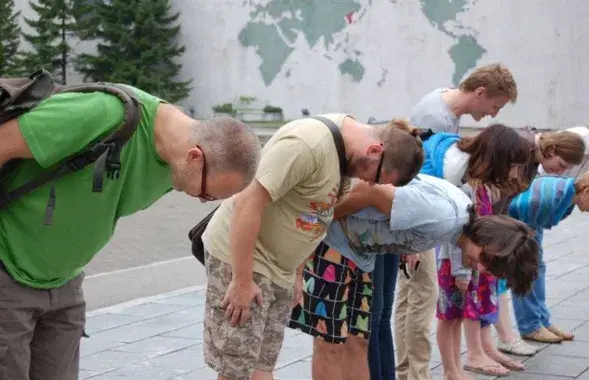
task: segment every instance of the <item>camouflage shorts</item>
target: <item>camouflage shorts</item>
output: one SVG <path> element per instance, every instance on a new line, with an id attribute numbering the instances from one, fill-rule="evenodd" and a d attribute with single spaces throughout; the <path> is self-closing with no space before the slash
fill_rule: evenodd
<path id="1" fill-rule="evenodd" d="M 255 370 L 270 372 L 274 370 L 283 341 L 285 329 L 290 317 L 293 293 L 292 289 L 284 289 L 274 284 L 267 278 L 254 272 L 254 280 L 261 290 L 264 304 L 260 307 L 254 302 L 251 307 L 249 319 L 243 327 L 231 327 L 225 317 L 225 311 L 220 309 L 220 304 L 223 299 L 232 276 L 231 266 L 209 255 L 206 263 L 208 282 L 205 307 L 204 332 L 204 354 L 205 362 L 213 369 L 220 374 L 231 379 L 251 379 L 252 375 Z"/>

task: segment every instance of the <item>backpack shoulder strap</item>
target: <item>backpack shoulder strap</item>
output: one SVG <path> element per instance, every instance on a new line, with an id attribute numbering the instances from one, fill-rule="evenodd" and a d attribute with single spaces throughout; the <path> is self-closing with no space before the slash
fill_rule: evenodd
<path id="1" fill-rule="evenodd" d="M 54 82 L 54 80 L 50 73 L 43 69 L 34 72 L 27 77 L 0 77 L 0 124 L 12 119 L 22 114 L 35 107 L 42 101 L 51 95 L 57 87 Z"/>
<path id="2" fill-rule="evenodd" d="M 110 83 L 87 83 L 76 85 L 56 86 L 53 82 L 49 74 L 41 70 L 26 78 L 5 78 L 0 80 L 0 116 L 0 120 L 9 120 L 32 109 L 42 101 L 54 94 L 70 92 L 105 92 L 118 97 L 125 106 L 125 116 L 121 123 L 112 133 L 102 140 L 90 145 L 79 153 L 65 159 L 56 168 L 45 173 L 8 192 L 0 192 L 0 209 L 5 208 L 12 202 L 48 183 L 53 182 L 70 173 L 78 171 L 95 162 L 92 190 L 96 192 L 102 192 L 105 171 L 108 178 L 115 179 L 119 177 L 121 165 L 120 158 L 120 153 L 124 145 L 132 136 L 141 120 L 141 107 L 137 98 L 130 90 L 123 86 Z M 51 224 L 53 212 L 55 205 L 55 185 L 50 190 L 45 219 L 45 224 Z M 11 160 L 0 168 L 0 181 L 19 164 L 20 160 Z"/>
<path id="3" fill-rule="evenodd" d="M 338 192 L 339 197 L 342 193 L 344 183 L 344 179 L 343 177 L 347 176 L 347 166 L 346 151 L 344 142 L 343 137 L 339 128 L 334 122 L 329 119 L 322 116 L 313 116 L 312 118 L 320 121 L 328 127 L 332 134 L 333 139 L 338 153 L 340 172 L 341 177 L 340 184 Z"/>

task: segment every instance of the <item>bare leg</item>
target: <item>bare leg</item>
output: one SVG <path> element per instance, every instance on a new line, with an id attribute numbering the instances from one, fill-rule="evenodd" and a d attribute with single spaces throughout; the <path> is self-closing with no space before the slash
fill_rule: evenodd
<path id="1" fill-rule="evenodd" d="M 534 355 L 537 351 L 538 348 L 525 342 L 513 328 L 511 318 L 509 311 L 510 303 L 506 293 L 504 293 L 499 296 L 499 317 L 494 326 L 498 334 L 499 339 L 498 350 L 507 353 L 524 356 L 529 356 Z"/>
<path id="2" fill-rule="evenodd" d="M 344 349 L 344 344 L 336 344 L 328 343 L 319 338 L 314 338 L 314 347 L 312 361 L 312 376 L 313 380 L 342 380 L 342 371 L 341 367 Z"/>
<path id="3" fill-rule="evenodd" d="M 273 380 L 274 378 L 272 373 L 258 370 L 256 370 L 253 375 L 253 376 L 252 380 Z"/>
<path id="4" fill-rule="evenodd" d="M 509 369 L 517 371 L 521 371 L 525 369 L 525 367 L 523 363 L 514 360 L 498 351 L 494 341 L 491 334 L 491 326 L 486 326 L 481 329 L 481 343 L 484 350 L 487 355 L 495 361 L 500 364 Z"/>
<path id="5" fill-rule="evenodd" d="M 467 347 L 467 366 L 493 375 L 501 375 L 508 374 L 510 371 L 505 368 L 486 354 L 483 348 L 481 340 L 481 322 L 478 320 L 471 320 L 465 319 L 463 323 L 465 330 L 465 335 Z"/>
<path id="6" fill-rule="evenodd" d="M 461 350 L 461 336 L 463 320 L 462 319 L 452 326 L 453 332 L 453 346 L 454 344 L 453 350 L 455 366 L 460 370 L 463 378 L 467 380 L 476 380 L 464 371 L 462 367 Z"/>
<path id="7" fill-rule="evenodd" d="M 344 346 L 343 355 L 343 359 L 341 363 L 341 378 L 344 380 L 370 380 L 370 375 L 368 363 L 368 340 L 366 340 L 354 335 L 349 335 Z"/>
<path id="8" fill-rule="evenodd" d="M 461 368 L 456 365 L 455 339 L 456 325 L 460 326 L 460 320 L 437 320 L 437 331 L 436 335 L 438 347 L 443 365 L 444 373 L 444 378 L 447 380 L 460 380 L 464 379 Z"/>
<path id="9" fill-rule="evenodd" d="M 510 343 L 518 339 L 519 335 L 514 331 L 512 327 L 511 320 L 509 312 L 509 304 L 506 293 L 499 295 L 499 314 L 498 321 L 494 324 L 495 328 L 498 332 L 499 340 L 504 343 Z"/>

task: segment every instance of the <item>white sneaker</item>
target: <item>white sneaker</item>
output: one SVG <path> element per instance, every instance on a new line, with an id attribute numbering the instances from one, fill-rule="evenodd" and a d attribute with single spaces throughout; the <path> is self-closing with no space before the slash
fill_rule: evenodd
<path id="1" fill-rule="evenodd" d="M 525 343 L 521 338 L 517 338 L 517 339 L 510 343 L 499 342 L 497 346 L 498 350 L 504 353 L 517 355 L 524 356 L 531 356 L 537 353 L 540 347 L 535 346 Z"/>

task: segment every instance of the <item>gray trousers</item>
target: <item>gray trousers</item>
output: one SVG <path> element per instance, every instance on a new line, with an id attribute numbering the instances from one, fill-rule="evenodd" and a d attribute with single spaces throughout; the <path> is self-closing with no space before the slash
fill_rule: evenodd
<path id="1" fill-rule="evenodd" d="M 21 380 L 78 380 L 80 340 L 84 332 L 86 307 L 82 289 L 83 273 L 59 288 L 47 290 L 34 289 L 15 282 L 0 263 L 0 379 Z"/>

